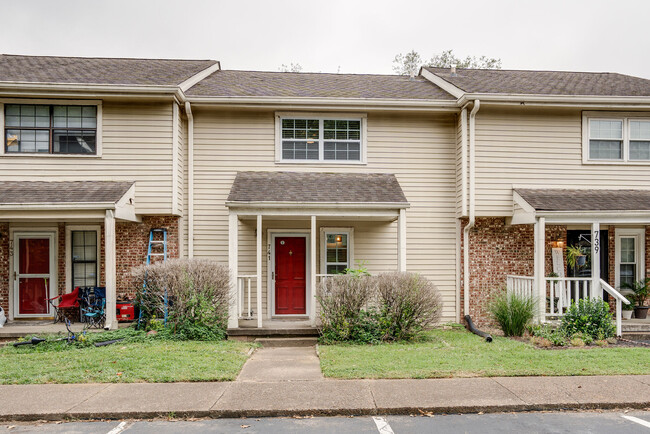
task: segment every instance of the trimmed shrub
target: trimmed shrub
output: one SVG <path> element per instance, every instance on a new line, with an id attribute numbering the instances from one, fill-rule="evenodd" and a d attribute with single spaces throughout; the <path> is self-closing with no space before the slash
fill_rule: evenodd
<path id="1" fill-rule="evenodd" d="M 429 326 L 434 324 L 439 320 L 442 310 L 441 298 L 437 289 L 433 283 L 417 273 L 398 272 L 380 274 L 377 278 L 377 292 L 381 321 L 384 331 L 384 340 L 406 340 L 411 339 L 419 332 Z"/>
<path id="2" fill-rule="evenodd" d="M 322 324 L 321 333 L 321 341 L 326 342 L 349 341 L 364 342 L 375 342 L 381 340 L 381 333 L 376 312 L 364 310 L 374 295 L 374 278 L 363 275 L 348 274 L 329 277 L 318 285 L 317 297 L 320 307 L 320 315 Z"/>
<path id="3" fill-rule="evenodd" d="M 562 318 L 560 329 L 567 336 L 572 337 L 577 334 L 580 334 L 589 341 L 606 339 L 614 336 L 615 330 L 608 302 L 598 299 L 580 299 L 577 304 L 573 303 Z"/>
<path id="4" fill-rule="evenodd" d="M 172 259 L 167 261 L 137 267 L 132 270 L 132 278 L 136 291 L 136 304 L 147 324 L 155 324 L 157 320 L 164 317 L 164 304 L 165 290 L 169 299 L 168 308 L 168 333 L 179 339 L 204 340 L 220 340 L 226 337 L 230 291 L 230 274 L 228 268 L 213 261 L 200 259 Z"/>
<path id="5" fill-rule="evenodd" d="M 529 297 L 524 297 L 514 294 L 508 294 L 504 292 L 495 297 L 489 307 L 490 312 L 495 320 L 499 325 L 505 336 L 522 336 L 527 326 L 533 318 L 535 305 L 533 299 Z"/>

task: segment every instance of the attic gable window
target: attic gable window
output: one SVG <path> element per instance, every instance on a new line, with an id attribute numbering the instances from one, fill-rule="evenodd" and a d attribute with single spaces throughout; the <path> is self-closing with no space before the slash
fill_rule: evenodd
<path id="1" fill-rule="evenodd" d="M 54 154 L 97 155 L 97 128 L 98 108 L 94 105 L 48 105 L 26 104 L 6 104 L 4 116 L 5 144 L 4 150 L 6 154 Z"/>
<path id="2" fill-rule="evenodd" d="M 625 163 L 632 164 L 650 164 L 650 118 L 644 118 L 642 113 L 627 113 L 621 114 L 611 113 L 612 117 L 595 117 L 583 116 L 583 128 L 585 132 L 584 153 L 583 161 L 588 163 L 615 164 Z M 601 113 L 592 112 L 597 115 Z"/>
<path id="3" fill-rule="evenodd" d="M 278 116 L 276 121 L 277 153 L 276 158 L 277 162 L 301 163 L 329 163 L 333 164 L 350 163 L 365 163 L 364 151 L 365 117 L 352 117 Z"/>

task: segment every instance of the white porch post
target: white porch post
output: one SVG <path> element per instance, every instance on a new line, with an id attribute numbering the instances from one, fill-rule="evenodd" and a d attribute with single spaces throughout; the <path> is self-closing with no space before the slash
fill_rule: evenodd
<path id="1" fill-rule="evenodd" d="M 230 302 L 229 309 L 228 328 L 238 328 L 239 324 L 238 318 L 239 314 L 237 307 L 238 303 L 237 301 L 239 296 L 238 291 L 238 216 L 236 212 L 230 211 L 229 216 L 229 266 L 232 277 L 230 288 Z"/>
<path id="2" fill-rule="evenodd" d="M 316 325 L 316 286 L 316 251 L 317 253 L 316 244 L 316 233 L 317 229 L 316 220 L 316 216 L 312 215 L 311 217 L 310 242 L 310 286 L 311 290 L 310 311 L 310 321 L 312 326 Z"/>
<path id="3" fill-rule="evenodd" d="M 546 299 L 545 263 L 545 217 L 539 217 L 536 221 L 534 227 L 534 271 L 535 293 L 538 299 L 537 320 L 542 323 L 545 319 Z"/>
<path id="4" fill-rule="evenodd" d="M 257 316 L 257 327 L 262 329 L 262 215 L 258 213 L 257 218 L 256 243 L 256 249 L 257 253 L 256 258 L 256 276 L 257 292 L 256 296 Z"/>
<path id="5" fill-rule="evenodd" d="M 399 212 L 398 223 L 398 271 L 405 272 L 407 268 L 407 261 L 406 257 L 407 253 L 406 240 L 407 237 L 406 232 L 406 211 L 403 207 Z"/>
<path id="6" fill-rule="evenodd" d="M 106 295 L 106 320 L 105 327 L 108 329 L 117 329 L 118 325 L 116 315 L 116 247 L 115 220 L 114 210 L 107 210 L 104 218 L 105 244 L 105 273 Z"/>
<path id="7" fill-rule="evenodd" d="M 590 296 L 591 299 L 598 298 L 603 298 L 602 293 L 602 289 L 600 283 L 600 250 L 601 246 L 600 233 L 600 227 L 599 222 L 593 222 L 591 229 L 592 234 L 591 251 L 592 275 L 592 288 Z"/>

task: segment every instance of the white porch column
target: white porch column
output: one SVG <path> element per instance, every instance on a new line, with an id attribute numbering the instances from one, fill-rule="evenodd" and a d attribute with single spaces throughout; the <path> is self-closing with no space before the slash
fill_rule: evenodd
<path id="1" fill-rule="evenodd" d="M 105 246 L 105 273 L 106 295 L 106 319 L 105 328 L 110 329 L 117 329 L 118 325 L 116 315 L 116 246 L 115 219 L 114 210 L 107 210 L 104 218 Z"/>
<path id="2" fill-rule="evenodd" d="M 310 321 L 312 326 L 316 326 L 316 302 L 317 304 L 316 295 L 317 286 L 316 273 L 316 233 L 317 233 L 316 216 L 312 215 L 311 217 L 310 236 L 311 236 L 310 243 L 310 286 L 311 290 L 310 311 Z"/>
<path id="3" fill-rule="evenodd" d="M 592 234 L 591 251 L 592 275 L 592 289 L 590 294 L 590 298 L 603 298 L 601 285 L 600 284 L 600 250 L 601 246 L 600 233 L 600 227 L 599 222 L 593 222 L 591 229 Z"/>
<path id="4" fill-rule="evenodd" d="M 262 216 L 260 213 L 257 217 L 256 244 L 256 280 L 257 292 L 256 296 L 257 316 L 257 327 L 262 329 L 262 234 Z"/>
<path id="5" fill-rule="evenodd" d="M 536 221 L 534 227 L 534 281 L 535 293 L 538 299 L 537 319 L 540 323 L 543 321 L 546 308 L 546 291 L 545 268 L 545 217 L 539 217 Z"/>
<path id="6" fill-rule="evenodd" d="M 406 257 L 407 253 L 406 240 L 407 237 L 406 232 L 406 209 L 402 208 L 399 212 L 398 223 L 398 271 L 403 272 L 407 271 L 407 261 Z"/>
<path id="7" fill-rule="evenodd" d="M 238 216 L 236 212 L 230 211 L 229 216 L 229 260 L 228 264 L 231 272 L 232 279 L 230 287 L 230 298 L 228 328 L 238 328 L 239 324 L 239 313 L 237 308 L 238 304 L 237 300 L 239 296 L 238 291 Z"/>

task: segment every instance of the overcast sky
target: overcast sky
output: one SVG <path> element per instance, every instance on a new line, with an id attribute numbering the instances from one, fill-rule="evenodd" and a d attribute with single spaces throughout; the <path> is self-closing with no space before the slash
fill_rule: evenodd
<path id="1" fill-rule="evenodd" d="M 650 1 L 548 0 L 526 1 L 477 0 L 418 1 L 396 0 L 349 1 L 271 0 L 264 1 L 82 0 L 0 0 L 0 52 L 14 54 L 111 57 L 187 58 L 220 60 L 224 69 L 245 69 L 277 71 L 281 64 L 300 63 L 305 71 L 355 73 L 392 73 L 392 60 L 396 54 L 414 49 L 427 59 L 445 49 L 453 49 L 458 56 L 483 55 L 502 58 L 504 69 L 541 69 L 620 72 L 650 78 Z"/>

